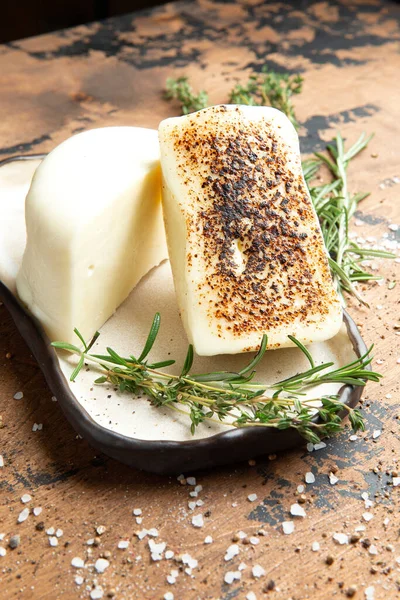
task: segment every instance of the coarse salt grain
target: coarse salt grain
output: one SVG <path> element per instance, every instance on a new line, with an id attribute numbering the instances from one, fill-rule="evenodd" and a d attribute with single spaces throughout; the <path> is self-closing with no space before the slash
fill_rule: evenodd
<path id="1" fill-rule="evenodd" d="M 23 522 L 28 518 L 29 514 L 29 508 L 24 508 L 20 513 L 17 520 L 18 523 L 22 523 Z"/>
<path id="2" fill-rule="evenodd" d="M 34 508 L 33 509 L 33 513 L 35 516 L 39 516 L 42 512 L 42 507 L 36 507 Z"/>
<path id="3" fill-rule="evenodd" d="M 369 586 L 369 587 L 365 589 L 365 599 L 368 600 L 374 600 L 375 598 L 375 589 L 373 586 Z"/>
<path id="4" fill-rule="evenodd" d="M 252 567 L 252 574 L 254 578 L 259 578 L 265 575 L 266 572 L 265 571 L 263 567 L 257 564 Z"/>
<path id="5" fill-rule="evenodd" d="M 303 493 L 305 489 L 304 485 L 301 485 L 297 486 L 297 492 L 301 494 L 302 493 Z"/>
<path id="6" fill-rule="evenodd" d="M 46 532 L 47 535 L 53 535 L 55 532 L 55 528 L 53 527 L 51 527 L 47 529 Z"/>
<path id="7" fill-rule="evenodd" d="M 306 513 L 303 507 L 296 503 L 294 504 L 292 504 L 290 509 L 290 513 L 292 516 L 301 517 L 303 518 L 306 517 Z"/>
<path id="8" fill-rule="evenodd" d="M 320 550 L 320 546 L 319 542 L 313 542 L 312 545 L 312 551 L 315 552 L 319 551 Z"/>
<path id="9" fill-rule="evenodd" d="M 193 558 L 190 554 L 186 553 L 181 556 L 183 564 L 185 564 L 191 568 L 192 569 L 197 567 L 198 566 L 198 562 L 197 559 Z"/>
<path id="10" fill-rule="evenodd" d="M 55 533 L 56 537 L 59 538 L 63 536 L 63 530 L 59 528 L 58 528 Z"/>
<path id="11" fill-rule="evenodd" d="M 21 391 L 19 391 L 15 393 L 13 397 L 14 399 L 19 400 L 23 398 L 23 392 Z"/>
<path id="12" fill-rule="evenodd" d="M 148 535 L 148 531 L 147 529 L 143 529 L 136 534 L 140 541 L 141 540 Z"/>
<path id="13" fill-rule="evenodd" d="M 249 538 L 250 544 L 254 545 L 258 545 L 260 543 L 260 539 L 257 537 L 253 536 Z"/>
<path id="14" fill-rule="evenodd" d="M 84 568 L 85 565 L 84 560 L 78 557 L 74 557 L 71 561 L 71 566 L 77 568 Z"/>
<path id="15" fill-rule="evenodd" d="M 196 507 L 196 501 L 189 501 L 188 504 L 188 506 L 190 510 L 194 510 Z"/>
<path id="16" fill-rule="evenodd" d="M 32 425 L 32 430 L 33 432 L 40 431 L 43 429 L 43 424 L 34 423 L 33 427 Z"/>
<path id="17" fill-rule="evenodd" d="M 204 544 L 210 544 L 214 541 L 213 540 L 212 536 L 208 535 L 204 540 Z"/>
<path id="18" fill-rule="evenodd" d="M 339 481 L 338 477 L 337 477 L 331 472 L 329 475 L 329 480 L 331 485 L 337 485 L 335 484 Z"/>
<path id="19" fill-rule="evenodd" d="M 246 538 L 247 536 L 247 535 L 244 531 L 240 530 L 237 534 L 238 538 L 242 540 Z"/>
<path id="20" fill-rule="evenodd" d="M 142 510 L 139 508 L 135 508 L 133 511 L 133 515 L 136 516 L 140 516 L 142 514 Z"/>
<path id="21" fill-rule="evenodd" d="M 372 435 L 373 439 L 377 439 L 381 435 L 382 431 L 380 430 L 374 430 Z"/>
<path id="22" fill-rule="evenodd" d="M 58 546 L 58 541 L 57 537 L 53 536 L 48 537 L 50 546 L 54 547 Z"/>
<path id="23" fill-rule="evenodd" d="M 393 477 L 392 481 L 393 487 L 397 487 L 400 486 L 400 477 Z"/>
<path id="24" fill-rule="evenodd" d="M 246 600 L 257 600 L 257 598 L 254 592 L 252 591 L 250 591 L 246 596 Z"/>
<path id="25" fill-rule="evenodd" d="M 171 550 L 167 550 L 165 553 L 165 558 L 168 560 L 173 558 L 174 556 L 174 552 Z"/>
<path id="26" fill-rule="evenodd" d="M 109 561 L 103 558 L 98 558 L 100 559 L 97 559 L 94 566 L 96 571 L 99 573 L 104 573 L 105 570 L 109 567 L 110 563 Z"/>
<path id="27" fill-rule="evenodd" d="M 199 528 L 203 527 L 204 523 L 203 515 L 201 514 L 197 514 L 199 515 L 194 515 L 192 518 L 192 525 L 195 527 Z"/>
<path id="28" fill-rule="evenodd" d="M 164 600 L 174 600 L 174 596 L 172 592 L 166 592 L 164 595 Z"/>
<path id="29" fill-rule="evenodd" d="M 242 562 L 241 562 L 238 567 L 238 570 L 241 571 L 246 569 L 247 567 L 246 563 Z"/>
<path id="30" fill-rule="evenodd" d="M 195 490 L 198 494 L 199 493 L 203 490 L 203 486 L 201 485 L 196 485 L 195 488 L 194 492 Z"/>
<path id="31" fill-rule="evenodd" d="M 117 545 L 118 549 L 127 549 L 129 546 L 129 541 L 127 540 L 120 540 Z"/>
<path id="32" fill-rule="evenodd" d="M 248 495 L 247 499 L 249 500 L 247 501 L 254 502 L 257 498 L 257 494 L 255 493 Z"/>
<path id="33" fill-rule="evenodd" d="M 398 232 L 399 226 L 398 224 L 397 224 L 389 224 L 388 228 L 392 231 L 396 232 L 397 230 Z"/>
<path id="34" fill-rule="evenodd" d="M 76 585 L 80 585 L 79 586 L 83 584 L 84 580 L 85 579 L 81 576 L 76 576 L 74 582 L 75 580 Z"/>
<path id="35" fill-rule="evenodd" d="M 354 434 L 350 436 L 349 439 L 352 442 L 356 441 L 357 439 L 358 441 L 358 436 Z"/>
<path id="36" fill-rule="evenodd" d="M 149 536 L 154 537 L 158 537 L 159 534 L 157 529 L 155 528 L 150 528 L 147 532 Z"/>
<path id="37" fill-rule="evenodd" d="M 204 505 L 204 501 L 200 499 L 196 501 L 196 505 L 199 507 Z"/>
<path id="38" fill-rule="evenodd" d="M 161 560 L 166 547 L 166 543 L 164 542 L 156 543 L 153 539 L 149 539 L 148 541 L 148 545 L 151 553 L 151 557 L 153 561 L 157 561 Z"/>
<path id="39" fill-rule="evenodd" d="M 349 543 L 349 539 L 347 535 L 343 533 L 334 533 L 333 536 L 334 541 L 340 545 L 344 545 Z"/>
<path id="40" fill-rule="evenodd" d="M 294 522 L 292 521 L 283 521 L 282 524 L 283 533 L 287 535 L 291 534 L 294 532 L 295 528 Z"/>
<path id="41" fill-rule="evenodd" d="M 175 577 L 171 575 L 167 575 L 166 579 L 169 584 L 171 584 L 171 585 L 176 583 L 176 579 Z"/>
<path id="42" fill-rule="evenodd" d="M 21 498 L 21 502 L 25 504 L 26 503 L 30 502 L 32 499 L 32 497 L 28 494 L 24 494 Z"/>
<path id="43" fill-rule="evenodd" d="M 225 574 L 224 579 L 225 583 L 229 584 L 233 583 L 234 580 L 240 580 L 241 578 L 241 572 L 239 571 L 229 571 Z"/>
<path id="44" fill-rule="evenodd" d="M 4 460 L 3 455 L 0 455 L 0 468 L 3 468 L 4 466 Z"/>
<path id="45" fill-rule="evenodd" d="M 326 446 L 327 446 L 325 442 L 320 442 L 316 444 L 314 444 L 314 451 L 318 451 L 318 450 L 326 448 Z"/>
<path id="46" fill-rule="evenodd" d="M 363 516 L 363 519 L 367 522 L 371 521 L 373 518 L 373 514 L 369 512 L 364 512 L 362 516 Z"/>
<path id="47" fill-rule="evenodd" d="M 0 547 L 0 556 L 5 556 L 6 554 L 6 549 L 4 547 Z"/>
<path id="48" fill-rule="evenodd" d="M 90 596 L 91 600 L 100 600 L 103 596 L 104 593 L 102 588 L 98 587 L 96 587 L 90 592 Z"/>
<path id="49" fill-rule="evenodd" d="M 139 525 L 143 522 L 143 518 L 141 517 L 136 517 L 135 519 L 137 524 Z"/>
<path id="50" fill-rule="evenodd" d="M 311 484 L 315 482 L 315 477 L 313 473 L 311 472 L 307 472 L 305 475 L 305 481 L 307 484 Z"/>
<path id="51" fill-rule="evenodd" d="M 97 535 L 98 534 L 100 536 L 105 533 L 106 529 L 106 527 L 102 525 L 101 525 L 96 528 Z"/>
<path id="52" fill-rule="evenodd" d="M 376 546 L 372 544 L 369 548 L 368 550 L 369 554 L 373 555 L 377 555 L 378 553 L 377 547 Z"/>
<path id="53" fill-rule="evenodd" d="M 226 553 L 224 559 L 225 561 L 229 561 L 232 560 L 233 557 L 239 554 L 239 546 L 236 544 L 231 544 L 226 551 Z"/>
<path id="54" fill-rule="evenodd" d="M 196 486 L 196 478 L 194 477 L 187 477 L 186 480 L 188 485 L 192 486 Z"/>

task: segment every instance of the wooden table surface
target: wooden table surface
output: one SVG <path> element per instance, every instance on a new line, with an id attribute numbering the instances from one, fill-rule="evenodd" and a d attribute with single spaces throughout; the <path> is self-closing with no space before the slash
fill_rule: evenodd
<path id="1" fill-rule="evenodd" d="M 375 599 L 400 598 L 400 487 L 393 487 L 393 476 L 400 474 L 399 409 L 400 342 L 399 333 L 399 283 L 394 288 L 388 283 L 399 279 L 399 260 L 373 264 L 385 279 L 364 291 L 371 308 L 349 307 L 368 344 L 375 342 L 375 365 L 385 376 L 380 385 L 368 384 L 363 408 L 368 430 L 352 442 L 348 428 L 325 448 L 311 453 L 304 448 L 194 475 L 202 489 L 196 498 L 205 502 L 194 511 L 204 515 L 204 527 L 194 528 L 188 503 L 193 487 L 170 478 L 134 471 L 98 453 L 77 436 L 63 415 L 4 307 L 0 306 L 0 450 L 5 464 L 0 470 L 0 544 L 7 552 L 0 557 L 1 599 L 70 599 L 108 597 L 124 599 L 176 599 L 322 599 L 349 597 Z M 48 151 L 73 133 L 99 126 L 128 124 L 155 127 L 162 118 L 179 112 L 177 106 L 166 104 L 161 95 L 166 76 L 188 74 L 195 85 L 209 90 L 212 102 L 223 102 L 234 83 L 265 63 L 276 69 L 304 72 L 304 92 L 295 100 L 303 153 L 322 148 L 337 127 L 351 143 L 363 130 L 376 133 L 373 142 L 350 169 L 350 189 L 371 191 L 352 226 L 358 236 L 396 247 L 400 234 L 392 225 L 400 222 L 399 181 L 400 92 L 399 5 L 371 0 L 269 3 L 257 0 L 235 2 L 201 1 L 173 3 L 155 10 L 0 46 L 0 157 Z M 141 540 L 134 534 L 142 529 L 157 528 L 159 541 L 175 553 L 173 559 L 151 560 L 147 537 Z M 288 510 L 299 498 L 298 485 L 306 485 L 303 499 L 307 517 L 295 519 L 295 532 L 285 536 L 281 523 L 292 519 Z M 42 512 L 17 525 L 23 493 L 33 497 L 26 507 L 42 507 Z M 225 573 L 237 570 L 245 562 L 240 580 L 224 583 Z M 95 572 L 94 562 L 103 555 L 110 563 L 103 574 Z M 63 531 L 57 546 L 49 546 L 49 528 Z M 187 554 L 199 562 L 190 572 L 178 557 Z M 237 540 L 239 555 L 226 561 L 226 550 Z M 74 556 L 86 561 L 83 570 L 70 565 Z M 20 535 L 19 547 L 11 549 L 8 544 L 11 536 Z M 352 542 L 339 544 L 333 534 L 346 534 Z M 315 484 L 303 484 L 306 472 L 315 474 Z M 119 539 L 130 539 L 129 549 L 117 549 Z M 266 571 L 259 579 L 251 571 L 258 564 Z M 135 523 L 134 508 L 142 509 L 142 524 Z M 172 569 L 178 572 L 175 584 L 166 580 Z M 33 423 L 43 423 L 43 430 L 32 432 Z M 339 481 L 332 486 L 329 473 L 334 471 Z M 238 541 L 238 531 L 244 531 L 248 538 Z M 203 543 L 207 535 L 213 538 L 212 544 Z M 23 399 L 13 399 L 22 390 Z"/>

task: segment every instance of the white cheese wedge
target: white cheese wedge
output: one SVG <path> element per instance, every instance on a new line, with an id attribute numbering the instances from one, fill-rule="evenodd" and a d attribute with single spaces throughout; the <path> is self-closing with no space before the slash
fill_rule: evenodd
<path id="1" fill-rule="evenodd" d="M 320 227 L 303 177 L 297 132 L 285 115 L 272 107 L 214 106 L 183 117 L 167 119 L 160 124 L 159 133 L 163 179 L 163 206 L 170 257 L 179 307 L 187 335 L 199 355 L 246 352 L 256 350 L 264 333 L 268 335 L 270 348 L 290 346 L 289 333 L 305 344 L 328 339 L 338 332 L 342 322 L 342 308 L 332 281 Z"/>
<path id="2" fill-rule="evenodd" d="M 17 290 L 20 298 L 42 325 L 51 340 L 78 342 L 72 330 L 77 327 L 87 341 L 126 298 L 132 289 L 149 270 L 168 256 L 161 207 L 161 181 L 158 138 L 155 130 L 132 127 L 109 127 L 81 133 L 68 139 L 51 152 L 37 169 L 26 199 L 27 244 L 17 279 Z"/>

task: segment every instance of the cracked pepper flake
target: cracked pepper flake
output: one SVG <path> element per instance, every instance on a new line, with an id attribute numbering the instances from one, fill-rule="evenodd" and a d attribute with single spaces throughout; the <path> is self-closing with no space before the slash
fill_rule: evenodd
<path id="1" fill-rule="evenodd" d="M 254 578 L 259 578 L 265 575 L 266 572 L 265 571 L 263 567 L 257 564 L 252 567 L 252 574 Z"/>
<path id="2" fill-rule="evenodd" d="M 247 496 L 248 501 L 253 502 L 257 499 L 257 494 L 254 493 L 249 495 L 248 494 L 248 498 Z"/>

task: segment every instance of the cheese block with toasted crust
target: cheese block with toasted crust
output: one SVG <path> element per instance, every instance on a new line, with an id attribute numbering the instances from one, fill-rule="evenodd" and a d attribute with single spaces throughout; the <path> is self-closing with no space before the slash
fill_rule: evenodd
<path id="1" fill-rule="evenodd" d="M 337 333 L 342 323 L 342 308 L 331 278 L 327 255 L 317 217 L 303 177 L 297 132 L 285 115 L 274 108 L 225 105 L 219 105 L 183 117 L 164 119 L 159 128 L 163 182 L 163 207 L 169 253 L 180 311 L 188 337 L 199 355 L 212 355 L 256 350 L 264 333 L 268 335 L 270 348 L 291 346 L 288 335 L 293 335 L 304 344 L 329 339 Z"/>

